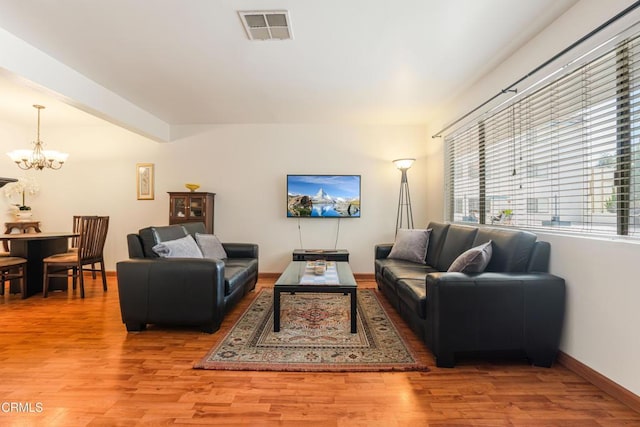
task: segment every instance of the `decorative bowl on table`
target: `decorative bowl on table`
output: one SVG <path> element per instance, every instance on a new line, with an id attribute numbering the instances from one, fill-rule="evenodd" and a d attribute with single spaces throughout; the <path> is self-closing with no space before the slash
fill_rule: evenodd
<path id="1" fill-rule="evenodd" d="M 314 274 L 317 275 L 324 275 L 326 271 L 327 268 L 326 263 L 324 260 L 319 260 L 315 262 L 314 269 Z"/>
<path id="2" fill-rule="evenodd" d="M 198 184 L 192 183 L 188 183 L 184 186 L 192 192 L 196 191 L 201 186 Z"/>

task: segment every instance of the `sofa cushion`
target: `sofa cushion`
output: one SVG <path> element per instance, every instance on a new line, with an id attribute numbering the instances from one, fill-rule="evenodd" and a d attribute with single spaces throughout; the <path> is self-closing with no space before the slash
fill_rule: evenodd
<path id="1" fill-rule="evenodd" d="M 444 244 L 447 232 L 449 228 L 449 224 L 433 222 L 431 222 L 427 228 L 432 230 L 430 234 L 426 259 L 426 263 L 431 266 L 435 266 L 438 265 L 438 260 Z"/>
<path id="2" fill-rule="evenodd" d="M 466 251 L 455 260 L 447 270 L 449 272 L 478 273 L 483 272 L 490 261 L 492 256 L 492 242 L 489 241 Z"/>
<path id="3" fill-rule="evenodd" d="M 395 282 L 400 279 L 415 279 L 424 280 L 428 273 L 437 272 L 433 267 L 404 260 L 387 259 L 385 260 L 379 260 L 383 277 L 392 282 Z"/>
<path id="4" fill-rule="evenodd" d="M 251 276 L 257 274 L 258 259 L 249 259 L 235 258 L 233 259 L 224 259 L 225 267 L 225 271 L 224 275 L 225 279 L 225 295 L 229 295 L 239 287 L 244 286 L 247 279 Z"/>
<path id="5" fill-rule="evenodd" d="M 225 263 L 225 295 L 228 295 L 237 289 L 243 286 L 248 276 L 246 268 L 239 266 L 227 266 Z"/>
<path id="6" fill-rule="evenodd" d="M 228 258 L 224 260 L 225 266 L 234 267 L 241 267 L 247 270 L 248 275 L 257 274 L 258 266 L 258 258 Z"/>
<path id="7" fill-rule="evenodd" d="M 397 288 L 398 298 L 413 311 L 416 315 L 422 319 L 426 319 L 426 289 L 425 278 L 421 279 L 402 279 L 397 282 Z"/>
<path id="8" fill-rule="evenodd" d="M 415 229 L 398 229 L 395 242 L 387 258 L 396 259 L 400 259 L 425 264 L 425 260 L 427 252 L 427 247 L 429 240 L 429 235 L 431 230 Z"/>
<path id="9" fill-rule="evenodd" d="M 178 239 L 161 242 L 154 246 L 152 249 L 157 255 L 163 258 L 203 258 L 202 253 L 197 244 L 191 235 L 186 236 Z"/>
<path id="10" fill-rule="evenodd" d="M 196 233 L 196 241 L 201 250 L 203 254 L 204 258 L 217 259 L 223 259 L 227 258 L 227 254 L 219 239 L 215 235 L 211 234 L 206 234 Z"/>
<path id="11" fill-rule="evenodd" d="M 447 271 L 449 267 L 458 256 L 472 247 L 478 229 L 473 227 L 451 224 L 448 229 L 442 250 L 435 266 L 437 270 L 442 272 Z"/>
<path id="12" fill-rule="evenodd" d="M 153 251 L 153 247 L 159 243 L 170 240 L 175 240 L 183 237 L 187 235 L 187 233 L 181 225 L 171 225 L 169 226 L 153 226 L 144 228 L 139 230 L 139 235 L 142 242 L 143 250 L 145 257 L 157 258 L 159 256 Z"/>
<path id="13" fill-rule="evenodd" d="M 185 222 L 187 223 L 182 223 L 181 225 L 185 230 L 188 234 L 191 234 L 195 239 L 195 234 L 198 233 L 204 234 L 207 233 L 204 222 Z"/>
<path id="14" fill-rule="evenodd" d="M 480 228 L 472 245 L 476 246 L 491 240 L 493 253 L 492 258 L 485 271 L 496 272 L 523 272 L 527 271 L 528 264 L 534 248 L 537 237 L 535 234 L 526 231 L 502 229 L 498 228 Z"/>

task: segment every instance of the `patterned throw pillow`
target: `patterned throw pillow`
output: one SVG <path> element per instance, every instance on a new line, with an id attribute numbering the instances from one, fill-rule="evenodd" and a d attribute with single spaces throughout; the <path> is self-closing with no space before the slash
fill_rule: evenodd
<path id="1" fill-rule="evenodd" d="M 191 235 L 188 235 L 179 239 L 165 241 L 153 246 L 152 250 L 161 257 L 166 258 L 203 258 L 203 255 L 195 241 Z"/>
<path id="2" fill-rule="evenodd" d="M 227 254 L 222 244 L 219 239 L 215 235 L 211 234 L 206 234 L 196 233 L 196 239 L 197 243 L 201 250 L 204 258 L 217 259 L 227 259 Z"/>
<path id="3" fill-rule="evenodd" d="M 387 258 L 405 260 L 423 264 L 427 264 L 425 260 L 431 229 L 399 229 L 397 233 L 395 242 Z"/>
<path id="4" fill-rule="evenodd" d="M 491 240 L 486 243 L 470 249 L 466 251 L 456 258 L 447 271 L 450 272 L 475 273 L 483 272 L 491 260 L 492 252 L 492 242 Z"/>

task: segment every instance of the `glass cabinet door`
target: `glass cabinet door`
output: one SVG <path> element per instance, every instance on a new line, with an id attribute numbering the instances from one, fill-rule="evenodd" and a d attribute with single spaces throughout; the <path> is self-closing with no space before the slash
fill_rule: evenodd
<path id="1" fill-rule="evenodd" d="M 202 218 L 204 215 L 204 207 L 205 202 L 204 197 L 200 196 L 190 196 L 190 218 Z"/>
<path id="2" fill-rule="evenodd" d="M 187 197 L 174 197 L 172 205 L 171 216 L 175 217 L 184 218 L 187 216 Z"/>
<path id="3" fill-rule="evenodd" d="M 169 196 L 169 225 L 200 222 L 204 223 L 205 229 L 207 233 L 212 234 L 214 229 L 213 225 L 214 199 L 215 193 L 197 192 L 168 192 Z"/>

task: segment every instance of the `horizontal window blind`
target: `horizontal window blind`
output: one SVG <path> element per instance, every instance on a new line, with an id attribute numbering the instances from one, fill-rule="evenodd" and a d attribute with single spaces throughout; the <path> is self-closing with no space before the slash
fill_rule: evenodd
<path id="1" fill-rule="evenodd" d="M 632 37 L 568 74 L 553 81 L 496 112 L 445 136 L 446 175 L 445 179 L 446 217 L 449 221 L 489 224 L 527 228 L 544 228 L 575 232 L 640 237 L 640 50 L 638 37 Z"/>

